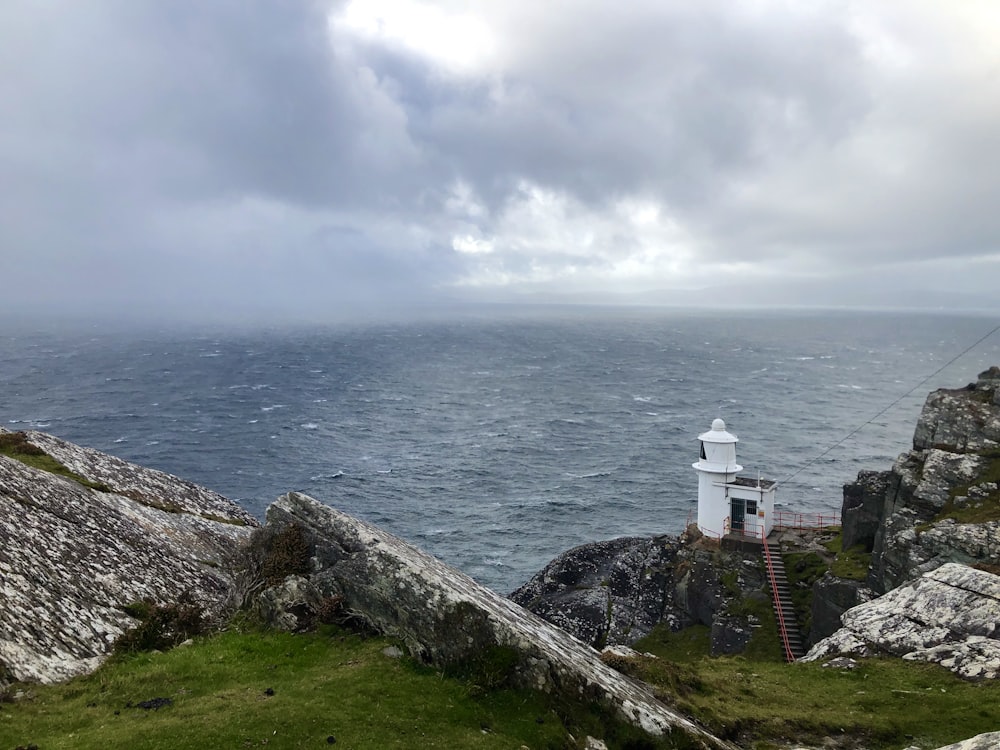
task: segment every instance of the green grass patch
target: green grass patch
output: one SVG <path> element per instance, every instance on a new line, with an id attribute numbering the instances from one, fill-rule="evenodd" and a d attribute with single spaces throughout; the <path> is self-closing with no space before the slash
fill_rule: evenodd
<path id="1" fill-rule="evenodd" d="M 695 633 L 655 633 L 636 646 L 661 656 L 662 660 L 636 659 L 628 668 L 629 674 L 649 682 L 663 699 L 707 726 L 714 733 L 742 747 L 764 749 L 794 744 L 822 745 L 826 737 L 841 738 L 872 750 L 897 750 L 908 746 L 937 747 L 1000 727 L 1000 684 L 993 680 L 977 684 L 963 681 L 939 666 L 892 659 L 860 660 L 857 670 L 847 671 L 824 668 L 819 664 L 795 664 L 749 659 L 746 655 L 721 657 L 696 656 L 682 644 L 704 641 L 706 628 L 697 628 Z"/>
<path id="2" fill-rule="evenodd" d="M 0 433 L 0 453 L 31 467 L 72 480 L 86 487 L 103 492 L 110 492 L 109 487 L 105 484 L 87 479 L 77 474 L 48 454 L 42 449 L 30 442 L 23 431 L 7 433 Z"/>
<path id="3" fill-rule="evenodd" d="M 839 530 L 835 537 L 824 544 L 826 548 L 834 557 L 830 567 L 831 573 L 840 578 L 862 581 L 866 580 L 871 560 L 871 553 L 867 551 L 863 545 L 856 545 L 848 550 L 843 550 L 843 536 Z"/>
<path id="4" fill-rule="evenodd" d="M 474 696 L 465 682 L 449 679 L 405 659 L 391 659 L 381 652 L 390 642 L 328 630 L 321 634 L 302 635 L 227 632 L 165 653 L 142 653 L 114 659 L 94 674 L 59 686 L 33 687 L 34 699 L 0 705 L 0 747 L 34 744 L 45 750 L 136 747 L 169 750 L 262 746 L 304 748 L 326 747 L 330 736 L 338 746 L 358 749 L 431 747 L 452 748 L 568 748 L 567 731 L 556 712 L 538 694 L 504 689 Z M 139 704 L 157 699 L 158 708 L 142 708 Z"/>
<path id="5" fill-rule="evenodd" d="M 393 642 L 325 626 L 315 633 L 305 634 L 230 630 L 169 651 L 118 653 L 94 674 L 54 686 L 15 686 L 5 694 L 27 688 L 34 696 L 15 702 L 0 702 L 0 748 L 35 745 L 45 750 L 79 750 L 140 747 L 151 750 L 195 750 L 267 746 L 285 748 L 345 747 L 354 750 L 441 748 L 568 750 L 581 747 L 586 735 L 604 738 L 611 750 L 686 750 L 696 745 L 680 732 L 656 739 L 610 715 L 608 710 L 585 701 L 507 687 L 490 687 L 490 676 L 509 667 L 508 653 L 491 654 L 484 667 L 470 675 L 475 681 L 451 676 L 407 658 L 391 658 L 382 651 Z M 149 605 L 137 602 L 134 613 L 149 617 Z"/>

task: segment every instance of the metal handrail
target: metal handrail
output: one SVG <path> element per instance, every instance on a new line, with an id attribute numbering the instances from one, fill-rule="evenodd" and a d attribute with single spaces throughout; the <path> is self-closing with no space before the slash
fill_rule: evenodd
<path id="1" fill-rule="evenodd" d="M 783 611 L 777 586 L 771 554 L 767 542 L 766 536 L 762 532 L 761 537 L 763 544 L 765 563 L 770 581 L 773 596 L 775 611 L 778 623 L 779 633 L 785 653 L 786 662 L 792 662 L 796 660 L 792 651 L 784 618 Z"/>
<path id="2" fill-rule="evenodd" d="M 838 514 L 804 513 L 778 510 L 774 512 L 774 529 L 779 530 L 793 529 L 797 530 L 810 529 L 823 529 L 835 526 L 840 526 L 840 518 Z"/>

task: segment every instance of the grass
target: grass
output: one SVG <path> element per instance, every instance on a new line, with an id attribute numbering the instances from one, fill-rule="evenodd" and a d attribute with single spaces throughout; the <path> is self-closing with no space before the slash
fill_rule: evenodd
<path id="1" fill-rule="evenodd" d="M 834 576 L 841 578 L 862 581 L 866 580 L 871 560 L 871 555 L 862 544 L 856 545 L 847 550 L 842 550 L 843 542 L 842 532 L 838 531 L 836 536 L 824 544 L 825 548 L 835 557 L 829 567 Z"/>
<path id="2" fill-rule="evenodd" d="M 59 686 L 32 687 L 35 699 L 0 705 L 0 747 L 34 744 L 41 748 L 140 748 L 182 750 L 186 748 L 271 746 L 285 748 L 317 748 L 333 737 L 338 746 L 360 749 L 430 747 L 453 748 L 567 748 L 567 732 L 557 715 L 532 693 L 507 689 L 476 696 L 467 682 L 445 678 L 406 659 L 392 659 L 381 652 L 390 642 L 328 630 L 319 634 L 225 633 L 164 653 L 144 653 L 114 660 L 94 674 Z M 164 697 L 172 702 L 158 709 L 143 709 L 138 703 Z"/>
<path id="3" fill-rule="evenodd" d="M 0 433 L 0 453 L 21 462 L 26 465 L 72 480 L 86 487 L 103 492 L 111 491 L 107 485 L 87 479 L 73 472 L 67 467 L 30 442 L 24 432 L 12 432 L 10 433 Z"/>
<path id="4" fill-rule="evenodd" d="M 94 674 L 54 686 L 16 686 L 5 695 L 30 688 L 32 698 L 0 703 L 0 748 L 35 745 L 44 750 L 79 750 L 140 747 L 150 750 L 259 747 L 314 748 L 334 744 L 356 750 L 431 748 L 566 750 L 580 747 L 588 734 L 605 739 L 609 748 L 621 750 L 680 750 L 694 746 L 686 736 L 676 733 L 657 740 L 610 717 L 603 708 L 532 691 L 492 686 L 474 671 L 463 678 L 450 677 L 407 658 L 392 658 L 382 652 L 393 642 L 326 626 L 311 634 L 229 631 L 165 652 L 145 652 L 115 656 Z"/>
<path id="5" fill-rule="evenodd" d="M 756 660 L 738 656 L 712 658 L 707 655 L 707 639 L 702 632 L 673 634 L 661 627 L 635 647 L 662 657 L 658 660 L 642 659 L 632 666 L 633 674 L 654 684 L 678 708 L 706 725 L 711 731 L 744 747 L 763 750 L 788 742 L 821 744 L 824 737 L 843 738 L 846 744 L 861 745 L 872 750 L 895 750 L 913 745 L 939 747 L 1000 727 L 1000 685 L 995 681 L 973 683 L 962 681 L 940 666 L 893 659 L 862 659 L 854 671 L 835 670 L 816 663 L 786 665 L 777 660 Z"/>

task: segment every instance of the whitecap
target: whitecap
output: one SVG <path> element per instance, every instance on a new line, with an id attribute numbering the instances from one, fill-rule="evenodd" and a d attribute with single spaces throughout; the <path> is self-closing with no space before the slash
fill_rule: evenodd
<path id="1" fill-rule="evenodd" d="M 316 430 L 318 427 L 318 423 L 308 422 L 300 425 L 301 428 L 307 430 Z"/>
<path id="2" fill-rule="evenodd" d="M 310 477 L 310 481 L 317 481 L 325 479 L 336 479 L 344 476 L 344 472 L 339 470 L 332 474 L 321 474 Z"/>
<path id="3" fill-rule="evenodd" d="M 147 441 L 146 444 L 148 446 L 157 445 L 161 442 L 157 440 Z"/>
<path id="4" fill-rule="evenodd" d="M 119 437 L 112 442 L 117 443 L 122 443 L 127 441 L 127 438 L 121 437 Z"/>
<path id="5" fill-rule="evenodd" d="M 652 397 L 645 396 L 633 395 L 633 400 L 639 402 L 644 403 L 648 403 L 652 401 Z"/>
<path id="6" fill-rule="evenodd" d="M 610 476 L 613 473 L 609 471 L 597 471 L 593 472 L 581 474 L 576 474 L 569 472 L 564 473 L 565 476 L 576 479 L 583 479 L 598 478 Z"/>
<path id="7" fill-rule="evenodd" d="M 286 405 L 282 404 L 274 404 L 274 405 L 263 407 L 261 407 L 261 411 L 268 412 L 272 411 L 276 409 L 285 408 Z"/>
<path id="8" fill-rule="evenodd" d="M 249 425 L 250 424 L 254 424 L 258 423 L 259 420 L 255 419 L 250 419 L 252 420 L 248 420 Z"/>

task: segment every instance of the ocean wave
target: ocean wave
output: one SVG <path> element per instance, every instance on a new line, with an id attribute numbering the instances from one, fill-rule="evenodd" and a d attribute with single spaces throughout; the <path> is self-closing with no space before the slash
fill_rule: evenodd
<path id="1" fill-rule="evenodd" d="M 564 476 L 566 476 L 575 479 L 582 479 L 601 478 L 611 476 L 615 472 L 611 471 L 596 471 L 582 474 L 576 474 L 569 472 L 564 472 Z"/>
<path id="2" fill-rule="evenodd" d="M 310 477 L 310 481 L 318 481 L 330 479 L 335 479 L 340 478 L 344 476 L 344 472 L 339 470 L 331 474 L 323 474 L 315 475 Z"/>

